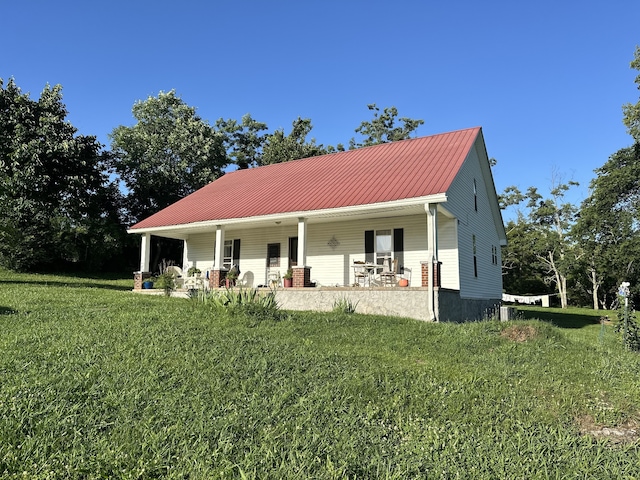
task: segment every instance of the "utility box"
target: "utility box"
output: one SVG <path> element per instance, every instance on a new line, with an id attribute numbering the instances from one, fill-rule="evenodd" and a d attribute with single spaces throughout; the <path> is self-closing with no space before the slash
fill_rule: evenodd
<path id="1" fill-rule="evenodd" d="M 501 306 L 500 309 L 500 321 L 507 321 L 516 320 L 517 313 L 517 309 L 515 307 L 505 306 Z"/>

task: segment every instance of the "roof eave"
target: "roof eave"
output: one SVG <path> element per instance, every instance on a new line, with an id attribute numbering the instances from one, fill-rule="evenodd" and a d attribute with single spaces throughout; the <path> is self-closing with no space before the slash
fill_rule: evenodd
<path id="1" fill-rule="evenodd" d="M 309 219 L 325 217 L 336 217 L 356 215 L 360 213 L 370 213 L 376 210 L 386 210 L 402 208 L 431 203 L 447 203 L 447 197 L 446 192 L 425 196 L 370 204 L 349 206 L 327 209 L 277 213 L 266 215 L 239 218 L 219 219 L 197 222 L 153 227 L 131 228 L 126 231 L 130 234 L 139 234 L 169 232 L 177 230 L 192 229 L 214 228 L 219 225 L 226 226 L 256 223 L 266 223 L 291 219 L 304 218 Z"/>

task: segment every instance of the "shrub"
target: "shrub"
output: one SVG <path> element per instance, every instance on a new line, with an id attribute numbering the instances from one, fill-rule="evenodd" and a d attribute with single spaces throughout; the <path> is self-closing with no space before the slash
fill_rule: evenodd
<path id="1" fill-rule="evenodd" d="M 222 291 L 200 291 L 195 300 L 218 310 L 224 310 L 233 316 L 245 315 L 255 320 L 279 320 L 282 316 L 275 297 L 275 291 L 273 290 L 265 294 L 261 293 L 256 288 L 248 289 L 240 289 L 236 290 L 226 289 Z"/>

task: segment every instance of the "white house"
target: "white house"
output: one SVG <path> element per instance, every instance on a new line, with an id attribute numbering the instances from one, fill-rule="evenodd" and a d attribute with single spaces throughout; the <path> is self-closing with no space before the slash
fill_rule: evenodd
<path id="1" fill-rule="evenodd" d="M 357 295 L 365 311 L 401 314 L 427 320 L 461 320 L 481 317 L 498 304 L 502 295 L 501 246 L 506 245 L 506 236 L 481 128 L 477 127 L 272 165 L 230 172 L 190 195 L 132 226 L 128 232 L 142 235 L 140 272 L 136 272 L 136 289 L 149 270 L 150 235 L 184 240 L 183 269 L 193 266 L 207 272 L 210 286 L 217 287 L 231 265 L 238 264 L 244 285 L 256 287 L 268 284 L 268 274 L 283 275 L 287 269 L 293 268 L 295 287 L 282 295 L 292 295 L 303 289 L 306 296 L 284 302 L 293 308 L 331 308 L 321 300 L 331 298 L 330 289 Z M 352 288 L 358 282 L 355 276 L 354 261 L 380 265 L 396 260 L 397 278 L 407 278 L 409 288 L 379 286 L 374 282 L 365 288 Z M 389 304 L 405 303 L 405 310 L 392 309 Z M 374 279 L 380 274 L 381 267 L 372 270 Z"/>

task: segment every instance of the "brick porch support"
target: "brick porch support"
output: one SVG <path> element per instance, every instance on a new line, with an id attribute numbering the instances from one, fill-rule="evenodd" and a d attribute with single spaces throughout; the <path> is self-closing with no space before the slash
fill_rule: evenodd
<path id="1" fill-rule="evenodd" d="M 433 283 L 434 287 L 438 288 L 441 287 L 441 268 L 442 262 L 437 261 L 433 261 Z"/>
<path id="2" fill-rule="evenodd" d="M 137 271 L 138 272 L 134 272 L 134 290 L 141 290 L 142 288 L 142 284 L 145 280 L 149 279 L 152 275 L 151 272 L 147 272 Z"/>
<path id="3" fill-rule="evenodd" d="M 432 283 L 433 287 L 437 288 L 441 287 L 441 268 L 442 262 L 434 261 L 433 264 L 433 274 Z M 429 262 L 422 261 L 421 264 L 421 287 L 429 287 Z"/>
<path id="4" fill-rule="evenodd" d="M 219 288 L 220 284 L 226 277 L 227 270 L 213 269 L 215 270 L 210 271 L 209 280 L 209 288 Z"/>
<path id="5" fill-rule="evenodd" d="M 310 271 L 311 267 L 305 266 L 300 267 L 292 267 L 293 273 L 293 287 L 308 287 L 311 285 L 310 278 Z"/>

